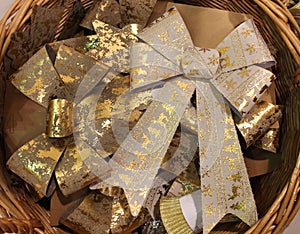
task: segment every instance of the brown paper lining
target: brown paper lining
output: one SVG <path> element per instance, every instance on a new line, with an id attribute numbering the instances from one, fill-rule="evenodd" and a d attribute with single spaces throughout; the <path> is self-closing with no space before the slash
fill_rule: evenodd
<path id="1" fill-rule="evenodd" d="M 8 80 L 6 86 L 4 114 L 4 129 L 6 148 L 6 152 L 7 158 L 20 147 L 32 139 L 45 132 L 46 126 L 46 121 L 47 109 L 36 103 L 28 98 L 14 87 Z"/>

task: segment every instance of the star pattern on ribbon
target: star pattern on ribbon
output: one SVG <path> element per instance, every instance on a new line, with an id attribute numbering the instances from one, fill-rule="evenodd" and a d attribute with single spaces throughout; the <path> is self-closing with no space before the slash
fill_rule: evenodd
<path id="1" fill-rule="evenodd" d="M 231 213 L 237 216 L 250 226 L 257 220 L 256 208 L 236 132 L 228 102 L 236 113 L 242 116 L 250 110 L 274 78 L 273 74 L 264 68 L 274 65 L 274 60 L 252 20 L 245 21 L 232 32 L 214 49 L 202 49 L 194 46 L 187 29 L 179 13 L 174 8 L 137 35 L 141 42 L 132 44 L 130 57 L 131 69 L 131 86 L 133 90 L 146 89 L 161 86 L 156 96 L 142 117 L 114 155 L 110 163 L 112 170 L 111 176 L 104 179 L 106 183 L 122 187 L 127 197 L 132 214 L 137 215 L 153 183 L 169 145 L 192 95 L 196 89 L 197 116 L 199 149 L 201 186 L 206 192 L 202 195 L 203 213 L 203 227 L 204 233 L 208 233 L 224 215 Z M 256 50 L 246 51 L 249 40 L 255 45 Z M 245 31 L 249 32 L 253 31 L 252 35 L 241 33 Z M 210 191 L 206 191 L 209 185 Z"/>

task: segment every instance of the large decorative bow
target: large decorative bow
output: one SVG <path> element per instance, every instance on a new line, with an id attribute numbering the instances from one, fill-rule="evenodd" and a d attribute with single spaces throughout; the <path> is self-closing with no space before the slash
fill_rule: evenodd
<path id="1" fill-rule="evenodd" d="M 131 100 L 123 100 L 119 97 L 121 93 L 129 89 L 129 76 L 119 72 L 129 71 L 129 44 L 137 41 L 135 34 L 140 27 L 135 24 L 127 25 L 122 30 L 96 20 L 92 23 L 98 35 L 87 37 L 67 40 L 62 42 L 55 43 L 40 50 L 15 74 L 11 78 L 13 85 L 29 98 L 38 104 L 48 112 L 48 116 L 44 116 L 42 122 L 48 120 L 46 132 L 31 140 L 15 152 L 8 162 L 9 168 L 21 177 L 43 195 L 49 195 L 54 190 L 47 191 L 55 168 L 55 176 L 59 186 L 64 195 L 69 195 L 87 186 L 103 174 L 109 171 L 108 163 L 102 159 L 114 153 L 119 144 L 111 134 L 112 129 L 110 123 L 113 110 L 115 115 L 121 115 L 134 109 L 141 104 L 150 102 L 151 92 L 145 92 L 130 96 Z M 92 42 L 96 42 L 91 48 L 86 45 L 86 50 L 82 51 L 82 44 Z M 87 54 L 85 55 L 63 44 L 71 45 L 71 47 L 81 45 L 77 49 Z M 118 108 L 113 108 L 117 99 L 121 102 Z"/>
<path id="2" fill-rule="evenodd" d="M 161 85 L 155 99 L 117 151 L 110 162 L 113 170 L 111 176 L 105 179 L 107 183 L 123 187 L 125 192 L 133 215 L 137 215 L 150 189 L 181 118 L 196 88 L 197 118 L 199 147 L 204 233 L 209 232 L 225 214 L 231 213 L 239 217 L 248 225 L 252 225 L 257 219 L 255 204 L 246 171 L 234 124 L 229 107 L 228 102 L 238 114 L 243 115 L 249 111 L 274 78 L 273 74 L 264 68 L 275 63 L 252 20 L 248 20 L 240 25 L 221 42 L 215 50 L 199 49 L 194 46 L 184 22 L 177 10 L 173 8 L 137 36 L 143 41 L 132 45 L 131 52 L 131 85 L 133 89 L 146 89 L 155 85 Z"/>
<path id="3" fill-rule="evenodd" d="M 41 108 L 47 109 L 48 115 L 44 117 L 44 121 L 47 121 L 47 130 L 28 142 L 18 149 L 11 157 L 8 162 L 9 168 L 30 184 L 39 192 L 44 195 L 49 195 L 54 191 L 48 188 L 55 168 L 56 170 L 56 178 L 64 194 L 69 194 L 84 187 L 98 178 L 96 174 L 100 175 L 108 171 L 109 167 L 105 160 L 88 143 L 83 140 L 77 140 L 76 145 L 72 135 L 74 131 L 73 116 L 73 107 L 80 104 L 81 99 L 107 75 L 109 68 L 105 65 L 100 63 L 88 56 L 83 55 L 70 48 L 65 46 L 61 46 L 58 51 L 55 61 L 55 67 L 48 53 L 51 49 L 47 46 L 38 51 L 19 71 L 10 78 L 15 87 L 32 100 L 41 105 Z M 83 160 L 81 152 L 85 152 L 85 157 L 98 162 L 97 168 L 92 168 L 83 164 Z M 89 83 L 83 93 L 78 92 L 79 85 L 84 85 L 82 81 L 84 77 Z M 64 155 L 62 162 L 57 164 L 62 155 Z M 66 67 L 66 59 L 69 63 Z"/>

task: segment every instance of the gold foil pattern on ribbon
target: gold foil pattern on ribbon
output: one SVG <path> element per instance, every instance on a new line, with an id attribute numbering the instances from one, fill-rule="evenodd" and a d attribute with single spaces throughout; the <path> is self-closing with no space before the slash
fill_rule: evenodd
<path id="1" fill-rule="evenodd" d="M 264 134 L 265 134 L 272 125 L 282 117 L 282 112 L 280 107 L 271 103 L 263 101 L 259 101 L 248 114 L 244 116 L 244 117 L 237 125 L 238 128 L 246 142 L 246 147 L 250 146 Z M 272 131 L 271 134 L 272 136 Z"/>
<path id="2" fill-rule="evenodd" d="M 99 20 L 116 27 L 122 27 L 129 24 L 139 24 L 143 27 L 145 26 L 156 3 L 156 0 L 145 1 L 137 0 L 130 0 L 132 1 L 124 0 L 119 1 L 113 0 L 102 0 L 96 2 L 91 9 L 87 14 L 84 19 L 81 23 L 81 26 L 85 27 L 93 31 L 93 28 L 91 22 L 94 20 Z"/>
<path id="3" fill-rule="evenodd" d="M 121 188 L 113 187 L 105 187 L 107 188 L 100 189 L 101 193 L 102 193 L 107 196 L 111 196 L 113 198 L 112 205 L 112 215 L 110 228 L 112 233 L 122 233 L 124 227 L 128 225 L 132 219 L 132 216 L 129 209 L 127 200 L 124 193 Z"/>
<path id="4" fill-rule="evenodd" d="M 130 206 L 131 212 L 135 217 L 138 214 L 140 210 L 157 172 L 159 166 L 162 162 L 163 158 L 160 155 L 164 156 L 172 139 L 180 119 L 184 112 L 184 108 L 189 100 L 185 93 L 180 92 L 180 85 L 185 83 L 176 84 L 176 81 L 170 81 L 169 85 L 165 85 L 163 89 L 170 90 L 171 83 L 173 83 L 172 92 L 162 92 L 162 96 L 157 99 L 170 101 L 162 105 L 157 101 L 152 101 L 152 102 L 142 117 L 132 130 L 130 136 L 126 138 L 117 151 L 110 162 L 110 164 L 113 170 L 111 176 L 105 180 L 107 183 L 122 187 L 123 187 Z M 167 144 L 160 148 L 157 148 L 157 142 L 161 140 L 162 134 L 166 134 Z M 149 160 L 147 160 L 149 155 L 151 155 L 151 164 L 154 166 L 148 170 L 144 170 L 148 167 Z M 132 191 L 141 189 L 141 184 L 143 184 L 144 189 L 137 193 Z M 187 91 L 191 94 L 193 90 L 193 87 L 189 87 Z M 177 107 L 177 112 L 175 112 L 175 107 Z M 173 88 L 177 86 L 177 90 Z M 133 153 L 131 149 L 135 149 Z M 143 131 L 140 130 L 142 127 Z"/>
<path id="5" fill-rule="evenodd" d="M 78 130 L 77 125 L 73 130 L 73 108 L 77 105 L 79 105 L 81 100 L 107 75 L 109 70 L 107 66 L 99 63 L 93 59 L 74 50 L 65 46 L 61 46 L 58 50 L 58 53 L 56 61 L 57 69 L 62 72 L 62 76 L 60 77 L 47 52 L 53 49 L 49 47 L 44 47 L 33 56 L 11 79 L 12 83 L 29 98 L 38 103 L 44 107 L 48 108 L 48 119 L 44 118 L 48 123 L 44 133 L 28 142 L 13 154 L 7 164 L 9 168 L 31 185 L 39 192 L 45 195 L 53 191 L 54 186 L 49 186 L 54 170 L 57 169 L 57 179 L 64 194 L 74 192 L 81 188 L 85 187 L 97 179 L 99 175 L 105 174 L 109 169 L 107 162 L 103 159 L 103 155 L 99 154 L 86 142 L 78 140 L 76 148 L 74 145 L 74 138 L 70 136 Z M 78 73 L 72 73 L 72 67 L 76 70 L 82 70 Z M 72 56 L 78 58 L 78 62 L 71 59 Z M 90 169 L 86 164 L 95 165 Z M 90 171 L 95 168 L 94 172 L 97 176 Z M 96 161 L 100 166 L 95 167 Z M 80 85 L 82 89 L 76 90 Z M 85 111 L 81 109 L 82 115 Z M 67 179 L 71 183 L 66 182 Z M 66 163 L 64 166 L 62 162 Z"/>
<path id="6" fill-rule="evenodd" d="M 143 209 L 139 215 L 138 217 L 133 217 L 130 212 L 129 206 L 125 195 L 122 189 L 117 187 L 107 187 L 99 189 L 101 193 L 107 196 L 113 197 L 112 206 L 112 215 L 110 228 L 112 234 L 116 234 L 129 233 L 133 230 L 137 228 L 147 221 L 150 217 L 148 213 Z"/>
<path id="7" fill-rule="evenodd" d="M 219 76 L 214 79 L 213 82 L 220 91 L 222 92 L 235 108 L 234 109 L 235 113 L 240 116 L 244 116 L 248 112 L 250 111 L 253 106 L 268 87 L 274 79 L 274 75 L 269 71 L 258 66 L 253 65 L 249 67 L 245 67 L 239 70 L 230 71 Z"/>
<path id="8" fill-rule="evenodd" d="M 148 125 L 155 118 L 159 121 L 159 114 L 167 99 L 169 112 L 179 116 L 172 120 L 167 114 L 161 129 L 155 130 L 166 131 L 167 135 L 174 135 L 174 125 L 177 127 L 183 114 L 182 109 L 187 107 L 189 102 L 180 101 L 176 98 L 181 96 L 190 99 L 196 86 L 197 117 L 201 182 L 201 187 L 203 191 L 207 185 L 212 186 L 202 196 L 204 233 L 208 233 L 227 213 L 231 213 L 239 217 L 250 226 L 257 220 L 256 208 L 233 121 L 228 105 L 222 95 L 243 115 L 248 112 L 263 92 L 270 84 L 274 75 L 260 66 L 266 67 L 272 65 L 274 61 L 267 48 L 261 40 L 261 36 L 256 36 L 256 28 L 251 20 L 246 21 L 240 25 L 217 46 L 217 50 L 195 48 L 181 17 L 175 9 L 171 9 L 161 18 L 156 21 L 137 36 L 145 43 L 134 43 L 131 50 L 131 62 L 132 88 L 141 88 L 161 84 L 160 92 L 132 131 L 132 135 L 125 140 L 112 159 L 120 154 L 125 161 L 117 160 L 118 164 L 125 168 L 112 176 L 119 176 L 120 181 L 112 179 L 108 181 L 124 188 L 132 214 L 136 214 L 143 203 L 155 174 L 160 166 L 165 151 L 157 150 L 155 156 L 149 153 L 146 146 L 156 144 L 157 149 L 165 149 L 170 143 L 168 136 L 157 139 L 151 135 Z M 250 60 L 243 56 L 246 52 L 247 41 L 240 42 L 244 31 L 251 34 L 256 50 L 249 50 Z M 147 179 L 140 180 L 141 174 L 134 165 L 143 165 Z M 145 148 L 141 151 L 135 141 L 143 136 Z M 249 91 L 251 98 L 240 100 L 241 96 L 245 96 Z M 240 78 L 245 73 L 245 78 L 241 83 Z M 235 96 L 229 96 L 235 92 Z M 156 108 L 152 112 L 152 106 Z M 138 157 L 138 162 L 134 159 Z M 159 102 L 155 100 L 164 100 Z"/>
<path id="9" fill-rule="evenodd" d="M 63 139 L 59 140 L 54 139 L 50 140 L 46 134 L 43 134 L 30 141 L 17 150 L 11 157 L 8 162 L 8 166 L 12 171 L 18 175 L 28 183 L 33 186 L 36 190 L 46 196 L 49 182 L 52 176 L 54 170 L 59 159 L 63 153 L 67 144 L 67 141 Z"/>
<path id="10" fill-rule="evenodd" d="M 119 72 L 129 72 L 129 45 L 137 41 L 137 37 L 131 32 L 127 28 L 123 29 L 119 29 L 112 26 L 104 23 L 98 20 L 93 21 L 93 25 L 98 36 L 98 47 L 88 51 L 87 54 L 99 61 L 106 64 L 114 69 Z"/>
<path id="11" fill-rule="evenodd" d="M 78 207 L 61 222 L 68 227 L 81 233 L 94 234 L 94 233 L 109 234 L 111 218 L 112 214 L 112 198 L 99 193 L 94 192 L 85 197 L 84 199 Z"/>
<path id="12" fill-rule="evenodd" d="M 59 186 L 64 195 L 68 195 L 73 193 L 85 187 L 93 182 L 98 179 L 98 176 L 110 170 L 107 164 L 103 163 L 103 158 L 91 147 L 83 141 L 77 140 L 76 143 L 72 143 L 67 146 L 64 156 L 59 163 L 55 172 L 56 179 Z M 90 163 L 86 164 L 88 160 Z"/>
<path id="13" fill-rule="evenodd" d="M 66 98 L 66 91 L 65 87 L 53 66 L 45 46 L 33 56 L 22 66 L 21 70 L 16 73 L 11 77 L 11 81 L 15 87 L 21 91 L 25 95 L 34 101 L 46 108 L 48 108 L 48 103 L 52 98 L 55 95 L 56 98 Z"/>
<path id="14" fill-rule="evenodd" d="M 151 92 L 147 91 L 136 93 L 130 93 L 130 77 L 127 75 L 116 75 L 111 72 L 106 77 L 110 76 L 110 80 L 106 82 L 99 84 L 87 97 L 82 100 L 78 106 L 79 109 L 77 118 L 81 124 L 75 127 L 75 131 L 79 134 L 82 140 L 89 141 L 94 149 L 104 158 L 110 156 L 118 149 L 120 142 L 122 142 L 125 137 L 129 129 L 124 129 L 127 123 L 130 129 L 133 127 L 142 114 L 142 112 L 138 109 L 142 107 L 144 108 L 151 102 L 152 98 Z M 96 108 L 92 108 L 94 104 Z"/>
<path id="15" fill-rule="evenodd" d="M 254 143 L 254 146 L 271 152 L 276 153 L 279 148 L 279 139 L 280 129 L 278 128 L 269 128 L 266 133 Z"/>
<path id="16" fill-rule="evenodd" d="M 54 66 L 60 77 L 66 86 L 67 92 L 69 96 L 69 101 L 74 101 L 76 96 L 76 102 L 78 102 L 94 88 L 100 82 L 101 78 L 105 77 L 108 72 L 110 68 L 104 64 L 98 62 L 94 59 L 89 56 L 80 53 L 74 49 L 64 45 L 61 45 L 58 50 Z M 84 83 L 84 78 L 89 81 Z"/>
<path id="17" fill-rule="evenodd" d="M 128 120 L 125 113 L 129 113 L 133 111 L 129 118 L 129 125 L 134 124 L 142 113 L 135 109 L 142 105 L 147 105 L 151 99 L 151 92 L 147 91 L 140 93 L 127 95 L 123 95 L 129 88 L 129 76 L 118 75 L 113 72 L 107 72 L 104 65 L 100 66 L 94 59 L 88 57 L 83 61 L 77 52 L 67 47 L 61 47 L 58 51 L 56 63 L 57 68 L 63 76 L 66 81 L 72 81 L 73 87 L 77 88 L 79 82 L 81 89 L 84 84 L 80 83 L 81 77 L 88 71 L 84 78 L 92 81 L 93 85 L 87 84 L 94 88 L 90 91 L 86 88 L 83 89 L 89 91 L 86 97 L 86 93 L 80 94 L 80 103 L 77 104 L 77 108 L 75 113 L 78 124 L 76 122 L 74 132 L 79 136 L 82 141 L 76 142 L 77 146 L 85 150 L 89 151 L 88 155 L 90 155 L 88 167 L 80 155 L 75 145 L 70 145 L 71 148 L 66 151 L 67 156 L 62 159 L 56 170 L 56 175 L 60 188 L 65 195 L 71 194 L 80 188 L 86 186 L 97 178 L 97 174 L 101 174 L 102 167 L 98 167 L 94 162 L 100 162 L 96 154 L 100 155 L 104 158 L 114 153 L 119 146 L 112 131 L 112 118 L 116 119 L 114 123 L 122 125 Z M 72 67 L 80 70 L 78 73 L 71 71 Z M 65 67 L 64 63 L 70 60 L 70 66 Z M 88 142 L 93 149 L 89 149 L 84 141 Z M 89 71 L 89 67 L 93 68 L 94 73 Z M 105 76 L 99 83 L 99 77 Z M 95 109 L 92 107 L 95 103 Z M 78 97 L 78 90 L 76 94 Z M 91 172 L 97 172 L 96 174 Z"/>
<path id="18" fill-rule="evenodd" d="M 48 122 L 46 132 L 47 132 L 47 136 L 51 138 L 59 138 L 66 137 L 71 135 L 73 131 L 73 103 L 68 101 L 64 99 L 54 99 L 49 102 L 48 111 Z"/>

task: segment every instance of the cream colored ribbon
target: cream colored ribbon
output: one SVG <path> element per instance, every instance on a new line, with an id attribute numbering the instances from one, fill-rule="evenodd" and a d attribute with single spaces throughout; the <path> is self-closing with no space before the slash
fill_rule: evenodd
<path id="1" fill-rule="evenodd" d="M 143 31 L 137 36 L 145 43 L 134 43 L 131 49 L 131 64 L 132 88 L 137 90 L 152 87 L 156 85 L 163 85 L 155 99 L 117 151 L 110 162 L 113 169 L 111 174 L 108 178 L 104 178 L 106 183 L 123 187 L 133 215 L 138 214 L 150 189 L 174 134 L 193 93 L 196 87 L 198 132 L 203 215 L 203 227 L 204 233 L 208 233 L 226 213 L 233 213 L 249 225 L 254 224 L 257 219 L 256 208 L 233 121 L 226 98 L 239 115 L 247 113 L 274 78 L 273 74 L 263 68 L 272 65 L 274 61 L 258 31 L 251 20 L 245 22 L 238 27 L 214 50 L 201 49 L 194 47 L 187 29 L 179 13 L 174 7 L 162 17 Z"/>

